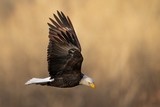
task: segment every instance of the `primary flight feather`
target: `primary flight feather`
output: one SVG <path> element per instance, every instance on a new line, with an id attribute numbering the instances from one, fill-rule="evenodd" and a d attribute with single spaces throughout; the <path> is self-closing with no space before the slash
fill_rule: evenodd
<path id="1" fill-rule="evenodd" d="M 48 23 L 49 27 L 49 38 L 48 53 L 47 57 L 48 63 L 48 68 L 49 74 L 50 76 L 46 78 L 33 78 L 26 82 L 25 84 L 27 85 L 31 84 L 35 84 L 51 86 L 63 88 L 73 87 L 81 84 L 82 85 L 86 85 L 91 87 L 94 88 L 95 86 L 92 79 L 81 72 L 81 66 L 83 61 L 83 57 L 81 53 L 81 47 L 77 37 L 73 26 L 68 16 L 65 16 L 63 12 L 61 12 L 57 11 L 57 15 L 53 14 L 55 20 L 49 18 L 52 24 Z"/>

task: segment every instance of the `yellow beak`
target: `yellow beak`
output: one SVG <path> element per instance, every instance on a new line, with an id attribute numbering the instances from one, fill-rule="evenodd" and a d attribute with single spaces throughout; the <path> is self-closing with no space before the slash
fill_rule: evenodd
<path id="1" fill-rule="evenodd" d="M 91 88 L 95 88 L 95 84 L 93 83 L 91 83 L 90 86 Z"/>

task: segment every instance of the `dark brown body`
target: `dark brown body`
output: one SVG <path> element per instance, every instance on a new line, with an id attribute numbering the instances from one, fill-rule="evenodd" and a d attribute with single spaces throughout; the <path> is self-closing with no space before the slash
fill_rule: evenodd
<path id="1" fill-rule="evenodd" d="M 62 88 L 67 88 L 74 87 L 78 85 L 79 85 L 79 81 L 81 80 L 83 76 L 81 75 L 75 75 L 69 74 L 67 75 L 61 76 L 54 78 L 54 81 L 52 82 L 48 82 L 47 84 L 48 86 L 52 86 Z"/>
<path id="2" fill-rule="evenodd" d="M 68 16 L 66 16 L 61 12 L 57 11 L 58 16 L 54 15 L 55 20 L 54 20 L 50 18 L 52 24 L 48 23 L 49 27 L 49 36 L 48 55 L 47 57 L 48 61 L 48 69 L 51 79 L 54 79 L 54 81 L 50 82 L 47 83 L 48 86 L 61 87 L 59 88 L 73 87 L 79 85 L 80 80 L 83 78 L 83 74 L 81 72 L 81 66 L 83 61 L 83 57 L 81 53 L 81 47 L 75 32 L 72 24 Z"/>

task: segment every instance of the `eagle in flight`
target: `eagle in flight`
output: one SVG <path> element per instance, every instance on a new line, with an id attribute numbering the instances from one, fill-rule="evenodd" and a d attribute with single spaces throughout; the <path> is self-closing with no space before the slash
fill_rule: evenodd
<path id="1" fill-rule="evenodd" d="M 49 27 L 49 37 L 48 54 L 47 58 L 48 62 L 48 68 L 49 74 L 50 76 L 46 78 L 33 78 L 26 82 L 25 84 L 27 85 L 34 84 L 52 86 L 61 88 L 65 88 L 74 87 L 80 85 L 84 85 L 89 86 L 93 88 L 95 88 L 95 86 L 92 78 L 91 78 L 87 76 L 81 72 L 81 66 L 83 61 L 83 57 L 81 53 L 81 47 L 77 37 L 73 26 L 69 17 L 64 15 L 64 13 L 62 12 L 57 11 L 57 15 L 53 14 L 55 20 L 49 18 L 52 24 L 48 23 Z"/>

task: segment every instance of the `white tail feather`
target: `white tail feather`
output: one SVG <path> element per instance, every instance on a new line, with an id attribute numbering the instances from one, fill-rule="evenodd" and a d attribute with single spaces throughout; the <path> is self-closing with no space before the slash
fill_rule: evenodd
<path id="1" fill-rule="evenodd" d="M 43 83 L 41 84 L 45 83 L 54 81 L 55 80 L 50 78 L 52 77 L 48 77 L 46 78 L 33 78 L 26 82 L 25 85 L 36 84 L 40 84 Z"/>

